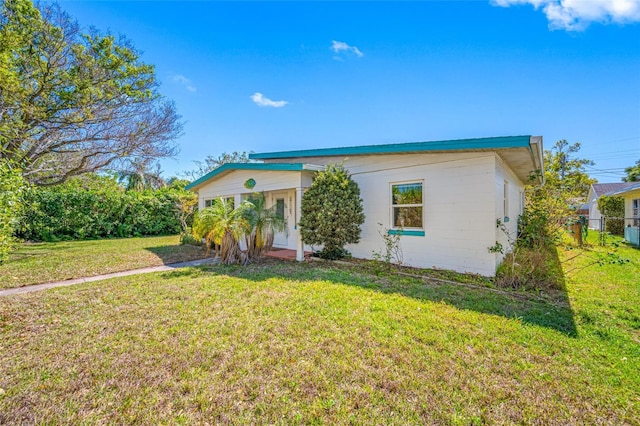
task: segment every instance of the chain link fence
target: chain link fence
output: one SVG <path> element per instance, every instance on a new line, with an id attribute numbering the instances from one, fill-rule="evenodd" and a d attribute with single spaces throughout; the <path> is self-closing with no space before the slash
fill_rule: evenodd
<path id="1" fill-rule="evenodd" d="M 595 230 L 599 232 L 600 245 L 606 245 L 606 238 L 607 234 L 611 234 L 623 237 L 629 244 L 640 248 L 640 219 L 636 217 L 629 218 L 627 217 L 606 217 L 604 216 L 600 219 L 591 219 L 585 218 L 588 229 Z"/>

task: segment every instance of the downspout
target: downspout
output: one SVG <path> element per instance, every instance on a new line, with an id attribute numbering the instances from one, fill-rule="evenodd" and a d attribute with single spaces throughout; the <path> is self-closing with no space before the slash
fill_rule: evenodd
<path id="1" fill-rule="evenodd" d="M 540 171 L 540 185 L 544 187 L 545 181 L 544 175 L 543 154 L 543 140 L 542 136 L 530 136 L 530 146 L 532 158 L 536 169 Z"/>

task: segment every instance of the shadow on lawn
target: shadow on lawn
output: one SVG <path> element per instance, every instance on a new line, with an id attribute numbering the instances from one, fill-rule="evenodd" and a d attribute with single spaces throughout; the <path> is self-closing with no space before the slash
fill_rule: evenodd
<path id="1" fill-rule="evenodd" d="M 194 260 L 205 259 L 207 252 L 206 247 L 184 244 L 179 244 L 177 245 L 171 245 L 152 247 L 146 247 L 145 249 L 158 257 L 164 265 Z"/>
<path id="2" fill-rule="evenodd" d="M 566 292 L 564 278 L 560 273 L 561 281 L 555 285 L 558 289 L 539 296 L 531 293 L 504 291 L 468 284 L 459 284 L 430 280 L 426 277 L 410 277 L 393 273 L 376 274 L 372 269 L 362 265 L 349 266 L 321 263 L 298 263 L 268 259 L 259 264 L 240 266 L 211 265 L 195 269 L 185 269 L 164 274 L 166 278 L 182 276 L 191 276 L 196 277 L 211 273 L 236 277 L 253 281 L 263 281 L 273 278 L 278 278 L 303 282 L 317 280 L 329 281 L 338 284 L 358 287 L 386 294 L 398 294 L 415 299 L 449 304 L 458 308 L 517 320 L 523 323 L 554 329 L 568 336 L 577 337 L 577 331 L 571 306 Z M 552 267 L 562 269 L 556 251 Z"/>

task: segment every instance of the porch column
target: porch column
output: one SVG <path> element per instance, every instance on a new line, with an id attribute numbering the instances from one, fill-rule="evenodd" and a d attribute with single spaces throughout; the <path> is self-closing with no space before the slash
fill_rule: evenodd
<path id="1" fill-rule="evenodd" d="M 304 261 L 304 245 L 302 240 L 301 233 L 299 228 L 298 223 L 295 223 L 296 231 L 296 261 Z M 301 217 L 301 202 L 303 194 L 303 188 L 301 187 L 296 188 L 295 207 L 296 215 L 295 215 L 297 222 L 299 222 Z"/>

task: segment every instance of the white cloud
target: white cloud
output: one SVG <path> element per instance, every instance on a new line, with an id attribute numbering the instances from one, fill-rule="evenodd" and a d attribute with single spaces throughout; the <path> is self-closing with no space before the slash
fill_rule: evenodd
<path id="1" fill-rule="evenodd" d="M 173 80 L 178 83 L 179 83 L 185 87 L 189 92 L 196 92 L 196 89 L 188 78 L 183 75 L 178 74 L 173 77 Z"/>
<path id="2" fill-rule="evenodd" d="M 334 52 L 338 54 L 342 52 L 351 52 L 359 57 L 363 57 L 365 55 L 355 46 L 351 46 L 344 42 L 333 40 L 330 49 Z M 334 59 L 342 59 L 338 56 L 334 56 Z"/>
<path id="3" fill-rule="evenodd" d="M 580 31 L 586 29 L 591 22 L 623 24 L 640 21 L 640 0 L 491 0 L 492 5 L 507 7 L 514 5 L 527 4 L 533 5 L 536 10 L 541 9 L 548 19 L 550 29 L 564 29 L 568 31 Z"/>
<path id="4" fill-rule="evenodd" d="M 263 107 L 270 107 L 279 108 L 284 106 L 289 102 L 282 100 L 278 101 L 274 101 L 266 97 L 260 92 L 257 92 L 250 96 L 252 100 L 256 105 Z"/>

